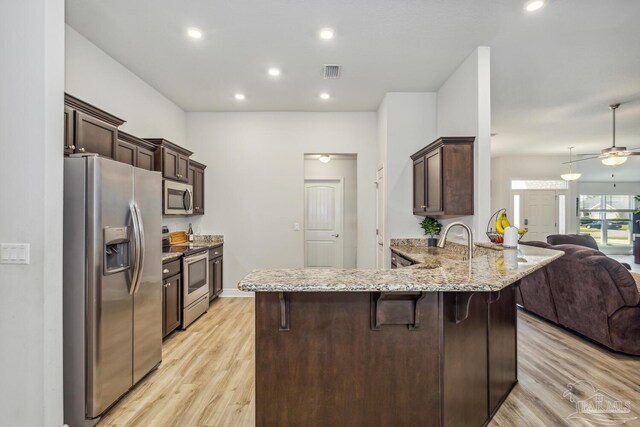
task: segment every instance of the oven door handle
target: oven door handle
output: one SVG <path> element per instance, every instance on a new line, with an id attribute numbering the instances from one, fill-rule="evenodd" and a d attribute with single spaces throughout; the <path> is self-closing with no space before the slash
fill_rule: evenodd
<path id="1" fill-rule="evenodd" d="M 130 213 L 132 221 L 133 229 L 134 257 L 133 264 L 133 268 L 131 276 L 131 283 L 129 289 L 129 294 L 132 295 L 135 293 L 137 287 L 138 279 L 140 271 L 139 271 L 141 252 L 140 233 L 140 229 L 139 218 L 137 214 L 135 203 L 131 203 L 130 208 Z"/>

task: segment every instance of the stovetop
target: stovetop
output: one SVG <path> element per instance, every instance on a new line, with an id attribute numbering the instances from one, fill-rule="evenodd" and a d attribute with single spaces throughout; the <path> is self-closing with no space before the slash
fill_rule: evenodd
<path id="1" fill-rule="evenodd" d="M 191 244 L 181 244 L 178 245 L 163 246 L 162 250 L 163 252 L 163 256 L 169 254 L 176 253 L 180 253 L 186 256 L 192 255 L 201 252 L 207 251 L 209 247 L 198 246 Z"/>

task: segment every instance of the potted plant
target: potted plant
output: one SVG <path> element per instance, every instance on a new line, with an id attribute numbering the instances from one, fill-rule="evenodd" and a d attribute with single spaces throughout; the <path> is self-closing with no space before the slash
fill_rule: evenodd
<path id="1" fill-rule="evenodd" d="M 419 224 L 424 231 L 424 232 L 427 237 L 427 243 L 429 247 L 435 247 L 437 242 L 436 236 L 438 236 L 442 228 L 442 224 L 438 222 L 435 218 L 429 217 L 425 217 L 423 221 Z"/>

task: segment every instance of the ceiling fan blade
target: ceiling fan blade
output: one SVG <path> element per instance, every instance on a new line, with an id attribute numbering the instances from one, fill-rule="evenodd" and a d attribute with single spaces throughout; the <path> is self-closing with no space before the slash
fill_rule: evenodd
<path id="1" fill-rule="evenodd" d="M 631 156 L 640 156 L 640 152 L 630 152 L 626 155 Z"/>
<path id="2" fill-rule="evenodd" d="M 562 163 L 563 164 L 570 164 L 579 162 L 587 160 L 595 159 L 601 157 L 599 156 L 592 156 L 594 157 L 589 157 L 580 159 Z"/>

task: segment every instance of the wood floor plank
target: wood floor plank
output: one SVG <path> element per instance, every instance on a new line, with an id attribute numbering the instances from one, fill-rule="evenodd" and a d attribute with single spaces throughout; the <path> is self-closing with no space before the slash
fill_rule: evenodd
<path id="1" fill-rule="evenodd" d="M 163 364 L 116 405 L 99 423 L 100 427 L 142 426 L 248 427 L 255 425 L 254 328 L 254 300 L 250 298 L 223 298 L 214 303 L 209 311 L 186 331 L 177 331 L 163 343 Z M 587 421 L 566 419 L 575 409 L 575 405 L 562 396 L 568 384 L 580 380 L 587 380 L 618 399 L 631 401 L 631 416 L 639 418 L 625 425 L 640 425 L 640 358 L 636 358 L 613 353 L 522 311 L 518 315 L 518 332 L 519 382 L 488 426 L 495 427 L 528 426 L 591 426 L 596 424 Z"/>

